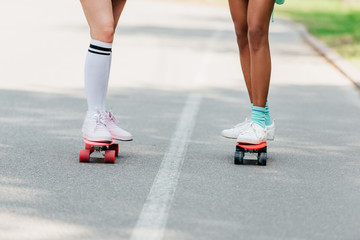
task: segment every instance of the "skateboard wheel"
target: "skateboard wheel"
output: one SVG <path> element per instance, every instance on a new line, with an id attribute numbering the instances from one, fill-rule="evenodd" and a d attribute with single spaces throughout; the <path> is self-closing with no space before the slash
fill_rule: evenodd
<path id="1" fill-rule="evenodd" d="M 109 146 L 109 150 L 114 150 L 115 152 L 115 156 L 118 156 L 119 152 L 119 145 L 118 144 L 114 144 Z"/>
<path id="2" fill-rule="evenodd" d="M 90 158 L 90 150 L 86 149 L 81 149 L 79 155 L 79 162 L 89 162 Z"/>
<path id="3" fill-rule="evenodd" d="M 258 165 L 266 166 L 267 160 L 267 153 L 263 152 L 262 152 L 258 154 Z"/>
<path id="4" fill-rule="evenodd" d="M 115 163 L 115 154 L 116 156 L 115 150 L 107 150 L 105 151 L 104 162 L 107 163 Z"/>
<path id="5" fill-rule="evenodd" d="M 236 151 L 234 157 L 234 164 L 239 165 L 239 164 L 243 164 L 244 154 L 244 152 L 240 151 Z"/>
<path id="6" fill-rule="evenodd" d="M 90 152 L 90 154 L 94 152 L 95 150 L 96 149 L 92 146 L 88 144 L 85 144 L 85 149 L 89 150 Z"/>

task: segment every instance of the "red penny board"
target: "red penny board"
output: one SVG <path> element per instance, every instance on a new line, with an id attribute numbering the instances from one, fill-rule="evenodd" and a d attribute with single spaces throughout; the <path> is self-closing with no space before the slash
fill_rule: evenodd
<path id="1" fill-rule="evenodd" d="M 265 147 L 267 146 L 267 142 L 263 142 L 259 144 L 251 144 L 241 143 L 237 143 L 237 145 L 245 149 L 254 150 L 260 149 Z"/>
<path id="2" fill-rule="evenodd" d="M 87 144 L 93 146 L 107 146 L 111 145 L 115 143 L 115 139 L 114 139 L 110 142 L 101 142 L 91 141 L 87 139 L 83 139 L 85 144 Z"/>

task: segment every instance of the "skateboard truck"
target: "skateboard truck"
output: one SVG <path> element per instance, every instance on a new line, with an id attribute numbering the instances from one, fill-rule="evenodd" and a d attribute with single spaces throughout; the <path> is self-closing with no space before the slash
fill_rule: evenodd
<path id="1" fill-rule="evenodd" d="M 107 163 L 115 163 L 115 159 L 119 152 L 119 145 L 116 143 L 114 138 L 111 142 L 99 142 L 91 141 L 87 139 L 84 139 L 85 147 L 85 149 L 81 149 L 79 155 L 79 162 L 89 162 L 90 160 L 91 154 L 96 151 L 102 154 L 104 158 L 104 162 Z"/>
<path id="2" fill-rule="evenodd" d="M 265 142 L 261 142 L 263 143 L 257 144 L 256 144 L 237 143 L 234 158 L 234 164 L 238 165 L 240 164 L 244 164 L 244 161 L 245 153 L 257 153 L 257 164 L 260 165 L 265 166 L 267 162 L 267 143 Z"/>

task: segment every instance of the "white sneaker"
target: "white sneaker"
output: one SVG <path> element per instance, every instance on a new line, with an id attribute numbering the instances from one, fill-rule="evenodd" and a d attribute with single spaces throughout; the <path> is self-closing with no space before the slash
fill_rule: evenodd
<path id="1" fill-rule="evenodd" d="M 107 130 L 111 133 L 112 137 L 118 140 L 125 141 L 132 141 L 133 139 L 132 135 L 124 129 L 120 128 L 120 124 L 111 111 L 105 113 L 106 124 Z"/>
<path id="2" fill-rule="evenodd" d="M 108 130 L 107 130 L 105 122 L 105 118 L 103 114 L 98 111 L 97 113 L 90 117 L 86 117 L 82 128 L 83 137 L 91 141 L 112 141 L 112 136 Z"/>
<path id="3" fill-rule="evenodd" d="M 238 124 L 232 128 L 223 130 L 221 133 L 222 136 L 227 138 L 236 139 L 244 129 L 246 129 L 248 125 L 249 125 L 251 121 L 247 118 L 244 121 Z M 274 140 L 275 136 L 275 121 L 273 120 L 271 125 L 267 126 L 266 125 L 267 135 L 267 140 L 272 141 Z"/>
<path id="4" fill-rule="evenodd" d="M 244 122 L 239 123 L 232 128 L 223 130 L 221 133 L 222 136 L 227 138 L 236 139 L 243 130 L 244 129 L 246 129 L 247 125 L 249 125 L 251 121 L 247 118 L 243 121 Z"/>
<path id="5" fill-rule="evenodd" d="M 267 136 L 267 140 L 272 141 L 274 140 L 275 136 L 275 121 L 273 120 L 271 125 L 267 126 L 266 127 Z"/>
<path id="6" fill-rule="evenodd" d="M 237 139 L 237 142 L 241 143 L 258 144 L 263 143 L 261 142 L 266 142 L 267 133 L 265 128 L 263 128 L 257 124 L 251 121 L 249 125 L 245 128 L 243 130 L 239 135 Z"/>

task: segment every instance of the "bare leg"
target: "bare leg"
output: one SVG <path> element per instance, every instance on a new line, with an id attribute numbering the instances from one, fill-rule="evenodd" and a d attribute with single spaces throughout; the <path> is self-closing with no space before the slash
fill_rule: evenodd
<path id="1" fill-rule="evenodd" d="M 94 0 L 80 0 L 88 23 L 90 28 L 90 32 L 91 38 L 100 41 L 108 43 L 113 43 L 113 38 L 115 26 L 112 7 L 112 0 L 100 0 L 102 1 Z"/>
<path id="2" fill-rule="evenodd" d="M 126 0 L 112 0 L 113 13 L 114 21 L 114 29 L 115 29 L 117 25 L 122 12 L 125 6 L 126 2 Z"/>
<path id="3" fill-rule="evenodd" d="M 110 43 L 113 42 L 113 38 L 116 27 L 121 14 L 127 0 L 100 0 L 102 1 L 94 0 L 80 0 L 87 20 L 90 27 L 90 32 L 91 38 L 97 40 Z"/>
<path id="4" fill-rule="evenodd" d="M 250 46 L 251 64 L 251 82 L 252 98 L 254 106 L 265 107 L 267 99 L 271 73 L 271 61 L 269 44 L 268 40 L 269 24 L 275 1 L 276 0 L 249 0 L 248 11 L 248 37 Z"/>
<path id="5" fill-rule="evenodd" d="M 240 61 L 242 69 L 250 100 L 252 102 L 251 78 L 250 63 L 250 54 L 248 38 L 248 33 L 247 14 L 248 4 L 249 0 L 229 0 L 230 11 L 231 13 L 235 28 L 240 55 Z"/>

